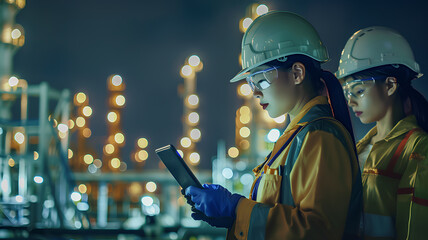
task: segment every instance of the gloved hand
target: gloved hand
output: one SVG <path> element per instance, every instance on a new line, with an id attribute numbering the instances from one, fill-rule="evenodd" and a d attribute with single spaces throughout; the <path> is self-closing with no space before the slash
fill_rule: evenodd
<path id="1" fill-rule="evenodd" d="M 201 220 L 206 222 L 210 225 L 214 227 L 223 228 L 230 228 L 232 227 L 234 222 L 234 218 L 232 217 L 208 217 L 200 211 L 195 209 L 196 211 L 193 210 L 193 206 L 192 208 L 193 213 L 192 211 L 191 217 L 195 220 Z"/>
<path id="2" fill-rule="evenodd" d="M 195 187 L 191 186 L 185 189 L 185 193 L 186 197 L 190 195 L 190 201 L 194 203 L 194 207 L 205 215 L 209 217 L 230 217 L 234 220 L 236 216 L 235 211 L 237 205 L 242 195 L 236 194 L 232 194 L 226 189 L 219 185 L 213 184 L 204 184 L 202 189 Z"/>

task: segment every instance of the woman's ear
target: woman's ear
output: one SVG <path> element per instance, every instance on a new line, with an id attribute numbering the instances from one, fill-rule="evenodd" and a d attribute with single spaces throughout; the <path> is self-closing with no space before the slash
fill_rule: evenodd
<path id="1" fill-rule="evenodd" d="M 305 77 L 306 72 L 305 65 L 300 62 L 297 62 L 293 63 L 291 71 L 293 75 L 293 78 L 295 85 L 298 85 L 302 83 Z"/>
<path id="2" fill-rule="evenodd" d="M 385 81 L 386 89 L 388 96 L 391 96 L 397 92 L 398 88 L 398 83 L 396 78 L 394 77 L 387 77 Z"/>

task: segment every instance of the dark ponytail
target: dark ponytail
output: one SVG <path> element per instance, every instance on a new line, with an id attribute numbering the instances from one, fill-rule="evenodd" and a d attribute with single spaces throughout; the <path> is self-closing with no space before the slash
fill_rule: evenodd
<path id="1" fill-rule="evenodd" d="M 347 102 L 344 96 L 342 87 L 337 78 L 330 72 L 322 70 L 321 78 L 323 79 L 326 87 L 327 93 L 332 111 L 334 118 L 341 122 L 351 135 L 354 144 L 355 146 L 355 140 L 352 125 L 351 119 L 349 113 Z"/>
<path id="2" fill-rule="evenodd" d="M 410 99 L 411 107 L 411 111 L 415 116 L 417 120 L 419 126 L 426 132 L 428 132 L 428 102 L 424 96 L 414 88 L 411 85 L 408 91 L 408 96 L 406 96 Z"/>

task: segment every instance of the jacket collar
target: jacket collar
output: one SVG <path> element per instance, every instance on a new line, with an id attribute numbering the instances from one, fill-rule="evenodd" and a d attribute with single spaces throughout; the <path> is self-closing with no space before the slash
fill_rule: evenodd
<path id="1" fill-rule="evenodd" d="M 330 108 L 327 97 L 323 96 L 317 96 L 304 105 L 304 106 L 297 116 L 293 119 L 287 127 L 286 130 L 287 131 L 296 127 L 297 126 L 303 126 L 307 124 L 309 122 L 318 118 L 323 117 L 332 117 L 331 109 Z"/>

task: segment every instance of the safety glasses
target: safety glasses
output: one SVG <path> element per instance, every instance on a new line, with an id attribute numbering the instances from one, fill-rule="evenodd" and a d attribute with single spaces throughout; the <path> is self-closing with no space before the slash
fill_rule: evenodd
<path id="1" fill-rule="evenodd" d="M 247 77 L 246 78 L 247 83 L 248 83 L 254 93 L 256 89 L 260 91 L 266 89 L 270 87 L 273 81 L 275 81 L 278 77 L 278 72 L 279 66 L 275 66 L 259 71 L 255 72 L 251 74 Z"/>
<path id="2" fill-rule="evenodd" d="M 375 85 L 375 81 L 379 79 L 385 78 L 386 77 L 377 76 L 379 77 L 374 77 L 363 79 L 356 79 L 342 84 L 344 94 L 347 101 L 349 101 L 351 97 L 353 97 L 357 99 L 359 99 L 365 96 L 371 88 Z"/>

